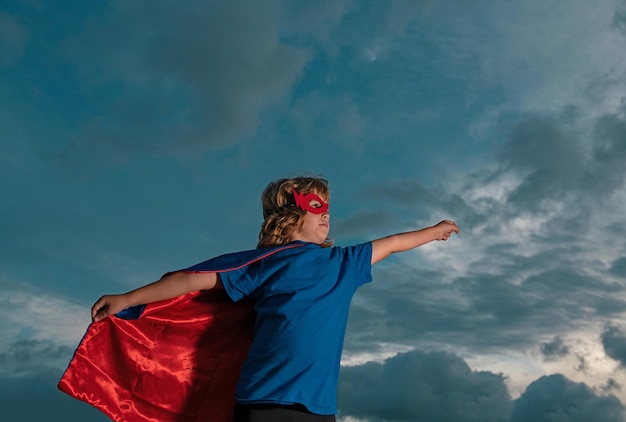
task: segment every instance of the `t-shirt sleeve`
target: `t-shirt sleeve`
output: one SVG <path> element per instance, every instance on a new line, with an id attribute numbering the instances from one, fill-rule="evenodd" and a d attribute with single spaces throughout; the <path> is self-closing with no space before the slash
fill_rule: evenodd
<path id="1" fill-rule="evenodd" d="M 225 290 L 231 299 L 235 302 L 251 294 L 256 285 L 256 279 L 258 278 L 258 274 L 255 270 L 256 264 L 252 264 L 244 267 L 219 273 L 219 275 Z"/>
<path id="2" fill-rule="evenodd" d="M 352 246 L 345 248 L 344 253 L 345 254 L 344 258 L 350 264 L 349 266 L 351 273 L 350 279 L 355 283 L 355 288 L 372 281 L 371 269 L 372 251 L 372 243 L 370 242 Z"/>

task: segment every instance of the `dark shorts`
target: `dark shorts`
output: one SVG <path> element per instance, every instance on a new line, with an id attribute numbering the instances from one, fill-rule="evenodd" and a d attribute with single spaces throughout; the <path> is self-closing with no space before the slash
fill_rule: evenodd
<path id="1" fill-rule="evenodd" d="M 287 406 L 268 404 L 270 405 L 242 405 L 236 404 L 233 422 L 336 422 L 335 415 L 319 415 L 311 413 L 303 406 L 299 405 Z"/>

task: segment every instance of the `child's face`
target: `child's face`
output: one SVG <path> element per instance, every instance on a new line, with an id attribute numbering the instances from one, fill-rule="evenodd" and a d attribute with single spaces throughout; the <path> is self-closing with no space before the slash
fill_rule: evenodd
<path id="1" fill-rule="evenodd" d="M 317 244 L 322 244 L 327 239 L 330 226 L 330 215 L 328 210 L 321 213 L 307 211 L 301 229 L 291 234 L 290 241 L 300 240 Z M 312 198 L 308 205 L 314 209 L 323 209 L 326 204 Z"/>

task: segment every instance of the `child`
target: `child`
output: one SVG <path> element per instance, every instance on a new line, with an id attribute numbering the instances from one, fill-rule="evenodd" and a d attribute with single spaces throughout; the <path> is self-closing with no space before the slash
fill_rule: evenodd
<path id="1" fill-rule="evenodd" d="M 397 234 L 351 247 L 332 247 L 329 239 L 330 217 L 328 208 L 329 192 L 327 181 L 321 178 L 295 177 L 269 183 L 262 196 L 264 222 L 259 235 L 258 256 L 225 270 L 202 264 L 184 271 L 169 273 L 153 283 L 124 294 L 102 296 L 91 308 L 94 323 L 132 306 L 166 300 L 196 291 L 223 290 L 235 302 L 245 298 L 252 299 L 256 317 L 253 340 L 240 372 L 236 390 L 235 421 L 334 421 L 336 412 L 336 386 L 350 301 L 357 288 L 371 280 L 371 266 L 395 252 L 405 251 L 435 240 L 447 240 L 453 232 L 460 232 L 455 223 L 447 220 L 421 230 Z"/>

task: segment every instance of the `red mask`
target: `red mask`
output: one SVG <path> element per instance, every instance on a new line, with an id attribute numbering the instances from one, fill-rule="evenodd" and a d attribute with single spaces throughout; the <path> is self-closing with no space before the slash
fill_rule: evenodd
<path id="1" fill-rule="evenodd" d="M 313 193 L 302 195 L 293 188 L 293 193 L 296 205 L 302 210 L 310 212 L 314 214 L 322 214 L 328 212 L 328 204 L 322 200 L 319 196 Z"/>

